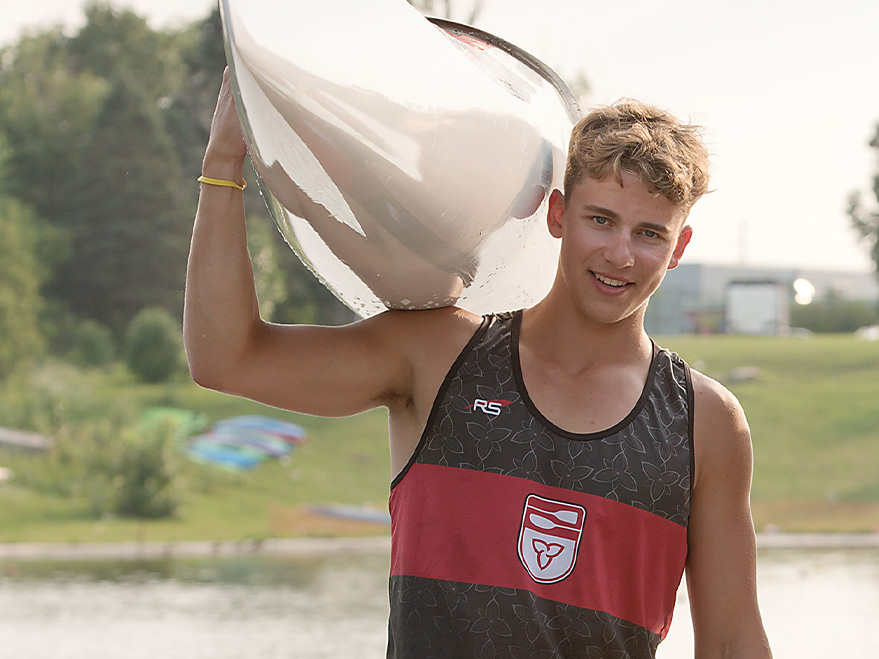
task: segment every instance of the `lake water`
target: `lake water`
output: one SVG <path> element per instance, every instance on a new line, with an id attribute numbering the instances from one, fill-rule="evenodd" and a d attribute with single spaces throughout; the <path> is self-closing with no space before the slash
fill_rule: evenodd
<path id="1" fill-rule="evenodd" d="M 203 558 L 165 558 L 135 561 L 4 561 L 0 584 L 0 656 L 4 659 L 209 659 L 263 659 L 383 657 L 386 643 L 388 558 L 384 552 L 352 555 L 306 556 L 255 555 Z M 776 659 L 843 657 L 850 659 L 875 656 L 875 632 L 879 617 L 879 548 L 836 550 L 764 550 L 760 552 L 758 578 L 764 619 Z M 693 657 L 685 590 L 681 591 L 673 629 L 660 648 L 660 658 Z"/>

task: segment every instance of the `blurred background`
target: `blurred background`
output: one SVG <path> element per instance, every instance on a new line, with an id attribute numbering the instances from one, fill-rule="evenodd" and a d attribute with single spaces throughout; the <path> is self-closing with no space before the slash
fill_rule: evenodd
<path id="1" fill-rule="evenodd" d="M 186 373 L 180 340 L 183 281 L 202 156 L 225 59 L 219 14 L 211 2 L 125 2 L 76 4 L 60 0 L 33 0 L 6 8 L 0 31 L 0 517 L 0 619 L 17 657 L 110 657 L 135 633 L 146 649 L 166 633 L 183 655 L 161 646 L 163 656 L 351 656 L 359 646 L 384 644 L 384 546 L 372 547 L 369 560 L 288 562 L 258 558 L 277 538 L 387 536 L 388 469 L 385 411 L 335 421 L 294 415 L 196 388 Z M 761 539 L 761 582 L 768 629 L 790 656 L 815 656 L 840 647 L 831 634 L 797 645 L 809 608 L 836 602 L 853 629 L 879 615 L 879 403 L 879 158 L 879 87 L 870 83 L 879 64 L 879 3 L 705 2 L 682 0 L 603 3 L 568 0 L 422 0 L 418 9 L 486 29 L 544 60 L 568 82 L 585 109 L 624 97 L 642 98 L 702 125 L 714 156 L 713 190 L 691 213 L 695 236 L 681 267 L 671 272 L 648 308 L 647 327 L 659 341 L 732 389 L 747 410 L 755 444 L 754 517 Z M 246 190 L 249 237 L 263 316 L 279 322 L 345 323 L 355 318 L 296 259 L 276 230 L 253 184 Z M 175 632 L 112 615 L 130 609 L 150 620 L 169 608 L 177 613 Z M 87 563 L 96 544 L 118 543 L 113 562 Z M 231 635 L 262 629 L 265 642 L 233 647 Z M 307 605 L 324 592 L 341 592 L 350 604 Z M 179 559 L 187 545 L 195 554 L 234 554 L 214 561 Z M 100 621 L 115 632 L 98 644 L 87 623 Z M 229 636 L 212 637 L 205 629 L 235 619 Z M 862 635 L 847 639 L 850 657 L 866 653 Z M 77 613 L 68 608 L 70 599 L 91 603 Z M 688 646 L 672 638 L 668 657 Z M 212 601 L 217 617 L 198 617 Z M 790 583 L 808 584 L 794 599 Z M 246 607 L 266 616 L 240 618 Z"/>

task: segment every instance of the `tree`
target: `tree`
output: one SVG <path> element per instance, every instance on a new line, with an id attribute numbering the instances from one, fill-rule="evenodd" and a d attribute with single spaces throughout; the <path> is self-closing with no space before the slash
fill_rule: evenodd
<path id="1" fill-rule="evenodd" d="M 10 150 L 5 178 L 8 192 L 28 204 L 44 219 L 62 224 L 69 209 L 69 196 L 78 164 L 78 156 L 86 142 L 96 116 L 109 90 L 108 82 L 88 72 L 75 72 L 71 69 L 68 42 L 59 29 L 23 39 L 14 46 L 4 49 L 0 58 L 0 131 L 6 135 Z"/>
<path id="2" fill-rule="evenodd" d="M 860 239 L 868 243 L 870 257 L 874 264 L 875 275 L 879 280 L 879 213 L 873 212 L 865 212 L 862 208 L 857 194 L 853 194 L 850 199 L 848 211 L 853 227 L 858 234 Z"/>
<path id="3" fill-rule="evenodd" d="M 65 308 L 112 326 L 119 335 L 137 309 L 158 304 L 179 314 L 189 228 L 194 211 L 195 183 L 182 179 L 177 152 L 162 123 L 162 108 L 184 83 L 177 35 L 154 32 L 143 19 L 128 11 L 118 12 L 105 5 L 91 4 L 87 10 L 87 25 L 70 39 L 56 29 L 23 40 L 4 51 L 0 64 L 0 130 L 10 136 L 9 191 L 29 204 L 52 225 L 63 229 L 71 248 L 56 252 L 71 258 L 60 264 L 45 291 L 53 299 L 49 307 L 56 316 L 65 317 Z"/>
<path id="4" fill-rule="evenodd" d="M 195 24 L 180 34 L 178 41 L 181 59 L 185 68 L 184 83 L 170 100 L 163 113 L 168 131 L 177 146 L 184 172 L 200 172 L 202 158 L 208 139 L 213 111 L 215 106 L 226 61 L 221 17 L 218 9 L 214 9 L 206 19 Z M 247 191 L 248 196 L 256 193 L 255 186 Z"/>
<path id="5" fill-rule="evenodd" d="M 152 103 L 166 104 L 184 84 L 185 68 L 181 56 L 177 33 L 152 30 L 144 18 L 129 10 L 117 10 L 105 2 L 92 2 L 85 7 L 86 22 L 83 28 L 69 40 L 69 65 L 74 72 L 87 72 L 104 79 L 126 78 L 137 85 Z"/>
<path id="6" fill-rule="evenodd" d="M 68 360 L 80 366 L 89 367 L 101 367 L 110 364 L 116 357 L 116 339 L 108 328 L 94 320 L 87 319 L 72 330 L 70 339 L 71 347 L 67 354 Z"/>
<path id="7" fill-rule="evenodd" d="M 879 211 L 867 211 L 861 204 L 861 194 L 854 191 L 849 197 L 848 213 L 852 222 L 852 226 L 860 238 L 870 244 L 870 257 L 873 261 L 876 276 L 879 280 Z M 879 202 L 879 171 L 873 177 L 873 195 Z M 879 150 L 879 125 L 876 125 L 876 133 L 870 141 L 870 146 Z"/>
<path id="8" fill-rule="evenodd" d="M 173 144 L 163 131 L 158 109 L 128 77 L 115 80 L 81 156 L 82 166 L 76 177 L 76 189 L 70 196 L 71 211 L 69 221 L 73 250 L 70 259 L 60 266 L 52 291 L 65 300 L 75 312 L 106 324 L 120 335 L 138 310 L 151 306 L 160 306 L 176 316 L 180 313 L 185 265 L 192 212 L 181 200 L 184 183 Z"/>
<path id="9" fill-rule="evenodd" d="M 260 217 L 256 220 L 249 218 L 247 222 L 247 238 L 248 250 L 251 257 L 260 313 L 264 319 L 272 320 L 278 304 L 287 298 L 283 271 L 279 268 L 277 254 L 277 243 L 273 238 L 273 233 L 278 233 L 266 219 Z"/>
<path id="10" fill-rule="evenodd" d="M 154 383 L 166 381 L 179 372 L 182 366 L 183 349 L 181 336 L 183 330 L 168 312 L 160 308 L 147 308 L 138 313 L 132 321 L 127 333 L 124 347 L 126 363 L 130 371 L 143 381 L 149 383 Z"/>
<path id="11" fill-rule="evenodd" d="M 849 198 L 848 213 L 851 219 L 853 227 L 861 239 L 867 242 L 870 246 L 870 255 L 874 265 L 875 274 L 879 280 L 879 212 L 866 210 L 862 207 L 859 192 L 853 192 Z M 879 202 L 879 172 L 873 177 L 873 194 Z M 879 149 L 879 125 L 877 125 L 876 132 L 869 145 L 874 148 Z"/>
<path id="12" fill-rule="evenodd" d="M 807 305 L 793 304 L 790 309 L 790 326 L 802 328 L 818 333 L 853 333 L 859 328 L 871 325 L 877 322 L 877 310 L 876 306 L 867 301 L 846 299 L 831 291 L 822 299 L 815 300 Z"/>
<path id="13" fill-rule="evenodd" d="M 42 351 L 44 342 L 38 317 L 42 304 L 39 290 L 46 273 L 46 269 L 40 258 L 40 241 L 45 232 L 32 209 L 3 191 L 4 172 L 5 142 L 0 133 L 0 338 L 0 379 L 5 378 L 17 366 L 38 355 Z"/>
<path id="14" fill-rule="evenodd" d="M 37 258 L 35 241 L 39 239 L 34 227 L 36 220 L 34 213 L 18 200 L 8 196 L 0 196 L 0 338 L 0 379 L 4 378 L 18 365 L 36 356 L 42 351 L 44 341 L 39 328 L 38 316 L 42 303 L 39 291 L 43 270 Z"/>

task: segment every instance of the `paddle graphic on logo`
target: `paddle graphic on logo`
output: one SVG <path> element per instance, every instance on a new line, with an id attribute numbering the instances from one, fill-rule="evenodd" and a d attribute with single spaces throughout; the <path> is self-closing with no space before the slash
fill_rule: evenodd
<path id="1" fill-rule="evenodd" d="M 575 566 L 580 541 L 586 517 L 586 511 L 582 506 L 545 498 L 532 494 L 526 498 L 520 531 L 518 546 L 518 555 L 527 572 L 535 582 L 547 584 L 559 582 L 571 574 Z"/>

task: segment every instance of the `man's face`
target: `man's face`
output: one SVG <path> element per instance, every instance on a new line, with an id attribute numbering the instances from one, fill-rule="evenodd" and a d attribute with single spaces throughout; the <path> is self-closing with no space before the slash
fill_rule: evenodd
<path id="1" fill-rule="evenodd" d="M 603 323 L 613 323 L 633 316 L 635 312 L 643 313 L 647 300 L 660 284 L 667 270 L 676 267 L 692 234 L 691 229 L 685 226 L 685 213 L 681 208 L 660 194 L 653 192 L 634 174 L 627 172 L 623 174 L 621 186 L 612 176 L 601 180 L 585 178 L 574 185 L 566 198 L 556 191 L 550 201 L 548 220 L 550 232 L 562 241 L 556 286 L 562 286 L 576 306 L 593 320 Z"/>

